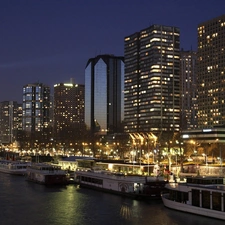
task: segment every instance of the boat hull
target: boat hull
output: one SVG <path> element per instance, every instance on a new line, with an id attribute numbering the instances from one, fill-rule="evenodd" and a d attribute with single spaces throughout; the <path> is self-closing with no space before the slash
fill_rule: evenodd
<path id="1" fill-rule="evenodd" d="M 135 193 L 121 191 L 117 191 L 112 189 L 108 189 L 91 185 L 82 183 L 79 183 L 79 187 L 83 188 L 87 188 L 103 192 L 127 197 L 138 200 L 151 200 L 149 199 L 159 200 L 161 199 L 160 192 L 158 193 L 147 194 Z"/>
<path id="2" fill-rule="evenodd" d="M 4 169 L 0 169 L 0 173 L 4 173 L 14 175 L 25 176 L 27 172 L 26 170 L 14 170 Z"/>
<path id="3" fill-rule="evenodd" d="M 32 174 L 34 175 L 29 175 L 27 178 L 27 180 L 32 182 L 46 185 L 63 185 L 68 183 L 67 178 L 65 175 L 47 175 L 43 176 L 36 174 Z"/>
<path id="4" fill-rule="evenodd" d="M 195 214 L 208 217 L 213 218 L 224 220 L 225 220 L 225 212 L 218 211 L 204 208 L 196 207 L 195 206 L 184 203 L 177 202 L 172 200 L 168 199 L 169 194 L 165 193 L 166 194 L 162 194 L 162 200 L 165 207 L 175 210 L 186 212 L 193 214 Z"/>

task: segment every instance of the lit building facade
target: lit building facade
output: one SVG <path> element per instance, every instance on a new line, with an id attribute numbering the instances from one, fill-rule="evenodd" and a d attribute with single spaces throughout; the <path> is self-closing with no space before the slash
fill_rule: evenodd
<path id="1" fill-rule="evenodd" d="M 50 98 L 50 87 L 41 83 L 35 83 L 31 84 L 28 84 L 23 87 L 23 104 L 22 109 L 23 107 L 22 128 L 25 133 L 27 137 L 30 137 L 30 144 L 32 148 L 34 144 L 35 145 L 39 145 L 43 143 L 43 142 L 48 143 L 51 135 L 50 132 L 50 121 L 51 123 L 50 114 L 50 109 L 51 105 Z"/>
<path id="2" fill-rule="evenodd" d="M 203 128 L 212 127 L 225 124 L 225 57 L 224 59 L 225 51 L 225 15 L 221 16 L 213 19 L 202 23 L 198 25 L 198 69 L 197 73 L 198 77 L 198 127 Z"/>
<path id="3" fill-rule="evenodd" d="M 180 89 L 181 93 L 180 96 L 181 102 L 180 100 L 181 108 L 180 106 L 181 112 L 180 118 L 181 123 L 180 124 L 181 130 L 194 129 L 198 128 L 197 127 L 197 84 L 196 67 L 197 55 L 195 51 L 185 51 L 181 50 L 180 57 Z"/>
<path id="4" fill-rule="evenodd" d="M 83 84 L 75 84 L 71 78 L 71 81 L 67 83 L 60 83 L 54 85 L 54 124 L 55 138 L 57 142 L 70 142 L 72 143 L 81 132 L 84 127 L 84 91 L 85 89 Z"/>
<path id="5" fill-rule="evenodd" d="M 20 104 L 15 101 L 2 101 L 4 102 L 0 102 L 0 143 L 3 144 L 11 144 L 17 140 L 17 136 L 19 132 L 22 128 L 22 104 Z"/>
<path id="6" fill-rule="evenodd" d="M 179 104 L 180 98 L 180 33 L 179 28 L 169 26 L 153 25 L 126 37 L 125 38 L 125 85 L 124 102 L 125 106 L 124 110 L 125 122 L 125 132 L 151 132 L 156 134 L 169 131 L 179 131 L 180 117 L 180 106 Z"/>
<path id="7" fill-rule="evenodd" d="M 85 71 L 85 121 L 87 128 L 94 132 L 98 132 L 104 134 L 121 132 L 123 119 L 124 115 L 124 97 L 123 93 L 124 89 L 124 57 L 120 57 L 112 55 L 100 55 L 96 57 L 89 59 L 86 66 Z"/>

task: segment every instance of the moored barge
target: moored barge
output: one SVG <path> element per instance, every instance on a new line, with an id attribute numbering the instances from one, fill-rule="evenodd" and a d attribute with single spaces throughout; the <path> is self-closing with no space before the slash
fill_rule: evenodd
<path id="1" fill-rule="evenodd" d="M 45 163 L 32 163 L 27 169 L 27 180 L 30 181 L 42 184 L 48 185 L 63 184 L 67 184 L 69 179 L 67 172 L 61 169 L 59 166 L 47 164 Z"/>
<path id="2" fill-rule="evenodd" d="M 0 160 L 0 172 L 9 174 L 18 175 L 26 175 L 27 171 L 27 167 L 31 164 L 30 163 L 22 161 L 3 160 Z"/>
<path id="3" fill-rule="evenodd" d="M 86 171 L 78 170 L 75 173 L 75 182 L 81 187 L 85 187 L 111 193 L 129 197 L 136 199 L 161 199 L 161 193 L 164 189 L 166 182 L 162 177 L 138 176 L 140 175 L 125 175 L 121 173 L 115 173 L 107 171 L 101 171 L 90 170 Z"/>

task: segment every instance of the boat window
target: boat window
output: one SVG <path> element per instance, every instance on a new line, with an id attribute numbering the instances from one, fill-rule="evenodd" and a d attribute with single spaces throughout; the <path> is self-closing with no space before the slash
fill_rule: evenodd
<path id="1" fill-rule="evenodd" d="M 188 194 L 187 192 L 183 192 L 171 190 L 169 192 L 170 196 L 169 194 L 170 197 L 169 198 L 174 201 L 178 202 L 185 203 L 188 201 Z"/>
<path id="2" fill-rule="evenodd" d="M 81 181 L 92 183 L 102 185 L 103 183 L 102 179 L 93 178 L 82 176 L 81 177 Z"/>
<path id="3" fill-rule="evenodd" d="M 205 208 L 210 209 L 210 191 L 202 191 L 202 207 Z"/>
<path id="4" fill-rule="evenodd" d="M 223 201 L 223 207 L 225 210 L 225 194 L 222 195 Z"/>
<path id="5" fill-rule="evenodd" d="M 212 192 L 212 209 L 215 210 L 221 211 L 222 210 L 221 205 L 222 201 L 221 200 L 221 193 L 219 192 Z"/>
<path id="6" fill-rule="evenodd" d="M 197 189 L 192 189 L 192 205 L 195 206 L 200 207 L 200 191 Z"/>

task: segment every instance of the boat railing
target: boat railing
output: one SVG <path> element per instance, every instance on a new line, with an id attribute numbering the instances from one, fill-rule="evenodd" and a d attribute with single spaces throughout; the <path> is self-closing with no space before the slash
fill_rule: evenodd
<path id="1" fill-rule="evenodd" d="M 60 169 L 62 168 L 58 166 L 54 166 L 45 164 L 34 164 L 30 165 L 27 169 L 29 171 L 31 171 L 46 174 L 65 174 L 66 172 L 67 171 Z"/>
<path id="2" fill-rule="evenodd" d="M 146 178 L 148 182 L 157 181 L 164 181 L 164 177 L 160 176 L 147 176 Z"/>
<path id="3" fill-rule="evenodd" d="M 170 182 L 166 184 L 166 187 L 172 189 L 176 189 L 180 183 L 181 184 L 183 183 L 172 182 Z"/>
<path id="4" fill-rule="evenodd" d="M 35 171 L 39 173 L 46 174 L 66 174 L 66 171 L 62 170 L 45 170 L 33 168 L 29 167 L 31 168 L 28 168 L 28 171 L 32 171 L 35 172 Z"/>
<path id="5" fill-rule="evenodd" d="M 0 168 L 4 168 L 12 170 L 18 170 L 16 169 L 21 170 L 22 168 L 22 170 L 26 169 L 29 165 L 29 163 L 21 161 L 15 161 L 3 160 L 1 161 L 0 162 Z"/>

